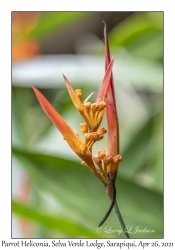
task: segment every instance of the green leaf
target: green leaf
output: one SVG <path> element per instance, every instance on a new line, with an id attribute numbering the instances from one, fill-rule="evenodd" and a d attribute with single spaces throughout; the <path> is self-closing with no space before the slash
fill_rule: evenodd
<path id="1" fill-rule="evenodd" d="M 139 181 L 140 185 L 144 185 L 152 189 L 157 188 L 155 189 L 162 193 L 162 187 L 163 183 L 162 179 L 163 163 L 163 116 L 162 109 L 160 106 L 160 110 L 151 116 L 148 117 L 143 123 L 139 123 L 135 129 L 131 134 L 125 147 L 121 150 L 122 154 L 123 160 L 120 165 L 119 172 L 120 175 L 125 177 L 125 178 L 137 180 Z"/>
<path id="2" fill-rule="evenodd" d="M 99 182 L 92 174 L 87 167 L 81 165 L 69 160 L 43 154 L 26 152 L 13 147 L 13 153 L 30 174 L 33 181 L 38 184 L 38 189 L 47 192 L 54 196 L 58 203 L 62 208 L 60 212 L 62 216 L 67 216 L 69 220 L 77 224 L 83 223 L 85 228 L 90 228 L 94 231 L 110 205 L 110 201 L 106 195 L 102 185 Z M 139 186 L 131 181 L 125 180 L 122 178 L 117 178 L 117 194 L 118 204 L 126 225 L 131 226 L 135 228 L 139 226 L 143 229 L 145 228 L 156 231 L 153 233 L 137 233 L 130 236 L 134 238 L 161 238 L 163 234 L 163 202 L 162 195 L 158 193 Z M 99 238 L 103 237 L 112 238 L 123 238 L 122 234 L 118 234 L 114 231 L 110 233 L 105 232 L 108 226 L 119 231 L 120 226 L 114 212 L 113 211 L 105 223 L 101 233 L 99 233 Z"/>
<path id="3" fill-rule="evenodd" d="M 127 46 L 132 44 L 132 43 L 137 41 L 137 39 L 146 34 L 153 32 L 160 32 L 161 34 L 163 27 L 163 21 L 160 20 L 157 25 L 156 21 L 149 15 L 149 13 L 139 13 L 132 15 L 126 19 L 118 25 L 110 32 L 109 37 L 109 42 L 110 46 L 118 45 L 119 46 Z M 161 17 L 164 13 L 160 13 Z"/>
<path id="4" fill-rule="evenodd" d="M 80 224 L 76 224 L 68 219 L 61 216 L 53 216 L 44 212 L 40 210 L 35 207 L 33 207 L 21 204 L 15 201 L 12 201 L 12 210 L 15 214 L 20 215 L 20 217 L 36 222 L 43 225 L 45 227 L 56 230 L 57 231 L 66 234 L 66 236 L 74 237 L 78 235 L 79 235 L 79 237 L 85 236 L 85 235 L 89 237 L 97 237 L 98 234 Z"/>
<path id="5" fill-rule="evenodd" d="M 92 15 L 94 13 L 86 12 L 40 12 L 40 17 L 38 22 L 36 26 L 28 33 L 26 35 L 27 38 L 31 38 L 40 39 L 44 37 L 44 36 L 48 36 L 51 33 L 57 30 L 59 33 L 59 31 L 65 29 L 69 24 L 69 27 L 74 24 L 74 23 L 84 19 L 85 18 Z"/>

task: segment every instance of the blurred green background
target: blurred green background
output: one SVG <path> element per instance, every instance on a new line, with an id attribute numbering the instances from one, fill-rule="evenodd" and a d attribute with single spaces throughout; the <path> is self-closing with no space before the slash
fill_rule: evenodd
<path id="1" fill-rule="evenodd" d="M 163 89 L 163 12 L 12 12 L 12 157 L 12 238 L 123 238 L 123 234 L 118 234 L 112 230 L 120 230 L 120 226 L 113 210 L 103 227 L 101 233 L 95 230 L 109 207 L 110 202 L 103 187 L 87 167 L 81 165 L 80 160 L 71 150 L 58 131 L 43 112 L 31 88 L 31 84 L 37 87 L 64 118 L 72 128 L 76 130 L 81 137 L 79 125 L 83 121 L 71 101 L 63 80 L 62 73 L 64 73 L 74 88 L 82 88 L 85 99 L 94 90 L 91 102 L 95 101 L 96 94 L 104 76 L 104 56 L 103 25 L 102 20 L 106 21 L 111 55 L 116 58 L 113 71 L 120 128 L 120 153 L 124 159 L 119 166 L 118 177 L 116 181 L 118 204 L 126 225 L 132 228 L 131 238 L 163 238 Z M 96 154 L 99 149 L 107 149 L 107 134 L 103 140 L 95 144 L 93 153 Z M 146 233 L 140 232 L 134 233 L 137 226 L 141 230 L 147 229 Z M 111 233 L 106 231 L 111 228 Z M 105 120 L 102 126 L 106 126 Z"/>

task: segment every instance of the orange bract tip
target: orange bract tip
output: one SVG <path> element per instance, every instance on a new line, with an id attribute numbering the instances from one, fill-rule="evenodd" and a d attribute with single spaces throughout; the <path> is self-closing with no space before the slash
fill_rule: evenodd
<path id="1" fill-rule="evenodd" d="M 50 119 L 55 125 L 61 133 L 69 145 L 78 156 L 85 161 L 89 158 L 91 158 L 91 154 L 88 148 L 87 147 L 80 139 L 77 135 L 77 134 L 66 122 L 53 107 L 48 101 L 36 87 L 32 86 L 32 90 L 33 89 L 40 104 L 43 110 Z"/>

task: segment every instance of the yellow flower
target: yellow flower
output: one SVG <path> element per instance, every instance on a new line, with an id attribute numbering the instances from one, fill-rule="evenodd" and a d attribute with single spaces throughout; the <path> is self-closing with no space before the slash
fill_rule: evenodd
<path id="1" fill-rule="evenodd" d="M 107 95 L 109 87 L 109 81 L 111 74 L 114 61 L 114 57 L 109 64 L 106 70 L 106 71 L 101 87 L 97 96 L 98 101 L 94 103 L 92 103 L 88 102 L 88 98 L 89 99 L 91 95 L 88 97 L 86 99 L 83 103 L 82 100 L 82 93 L 81 89 L 77 90 L 74 91 L 74 90 L 70 84 L 65 76 L 63 75 L 67 88 L 73 103 L 76 108 L 82 116 L 86 122 L 88 126 L 88 130 L 91 132 L 97 131 L 98 128 L 102 120 L 104 113 L 104 109 L 106 106 Z"/>

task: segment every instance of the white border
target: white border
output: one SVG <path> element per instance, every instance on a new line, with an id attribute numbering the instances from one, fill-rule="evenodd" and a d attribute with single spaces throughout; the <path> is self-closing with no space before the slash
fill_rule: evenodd
<path id="1" fill-rule="evenodd" d="M 1 8 L 0 23 L 0 63 L 1 67 L 0 80 L 0 84 L 1 88 L 0 93 L 0 112 L 1 116 L 0 127 L 0 156 L 0 195 L 1 199 L 0 212 L 0 220 L 1 224 L 0 229 L 0 241 L 2 240 L 15 241 L 11 239 L 11 50 L 11 11 L 37 10 L 40 11 L 101 11 L 164 11 L 164 26 L 165 30 L 164 35 L 165 47 L 164 51 L 165 55 L 164 70 L 165 68 L 164 95 L 164 178 L 164 192 L 165 196 L 164 200 L 165 218 L 164 216 L 165 236 L 164 240 L 173 242 L 174 236 L 174 223 L 173 225 L 175 211 L 174 202 L 174 182 L 175 176 L 174 171 L 175 167 L 174 160 L 175 145 L 174 147 L 175 111 L 174 103 L 175 95 L 175 78 L 174 74 L 175 70 L 175 50 L 174 27 L 175 22 L 174 17 L 174 1 L 154 1 L 150 0 L 144 1 L 96 1 L 65 1 L 35 1 L 37 0 L 23 1 L 7 0 L 0 3 Z M 144 240 L 148 242 L 152 240 Z"/>

